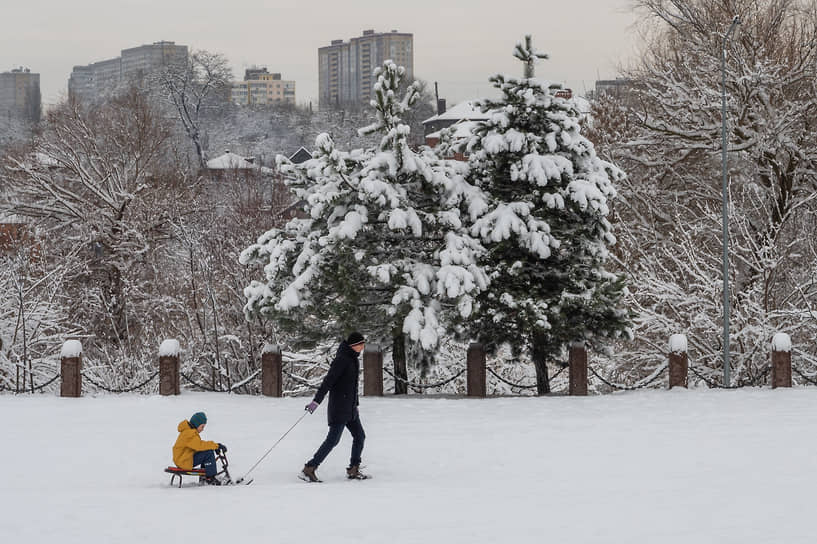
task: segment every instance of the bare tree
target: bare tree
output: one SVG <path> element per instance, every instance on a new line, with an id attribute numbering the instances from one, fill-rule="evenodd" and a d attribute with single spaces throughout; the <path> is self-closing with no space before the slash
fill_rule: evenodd
<path id="1" fill-rule="evenodd" d="M 33 393 L 37 387 L 44 385 L 56 372 L 56 358 L 60 344 L 66 335 L 74 334 L 78 331 L 71 323 L 64 283 L 69 276 L 76 263 L 68 258 L 53 266 L 47 263 L 36 240 L 27 236 L 19 240 L 16 250 L 0 259 L 0 309 L 0 390 L 28 391 Z"/>
<path id="2" fill-rule="evenodd" d="M 650 27 L 641 63 L 626 74 L 630 81 L 630 95 L 623 101 L 605 98 L 596 103 L 593 136 L 600 149 L 622 165 L 630 176 L 620 185 L 620 199 L 615 210 L 621 220 L 618 255 L 631 280 L 633 300 L 642 312 L 633 353 L 646 354 L 663 348 L 670 334 L 686 331 L 706 373 L 716 382 L 720 363 L 722 319 L 721 286 L 721 53 L 725 32 L 736 15 L 742 20 L 736 37 L 727 43 L 726 78 L 729 168 L 729 221 L 732 360 L 738 382 L 751 383 L 767 364 L 769 335 L 776 330 L 793 330 L 795 336 L 812 334 L 792 326 L 814 302 L 814 251 L 801 232 L 814 227 L 817 180 L 817 20 L 813 3 L 789 0 L 639 0 Z"/>
<path id="3" fill-rule="evenodd" d="M 134 90 L 88 111 L 76 104 L 66 104 L 50 113 L 42 136 L 35 144 L 33 153 L 9 157 L 7 166 L 0 172 L 0 179 L 14 197 L 2 205 L 3 210 L 27 219 L 40 230 L 49 259 L 76 252 L 83 264 L 74 277 L 76 313 L 78 319 L 101 339 L 114 342 L 131 341 L 136 335 L 146 317 L 142 311 L 127 312 L 128 305 L 144 302 L 143 288 L 162 269 L 155 266 L 157 251 L 168 238 L 170 216 L 179 212 L 178 204 L 188 202 L 184 191 L 189 191 L 185 173 L 172 169 L 175 162 L 169 124 L 142 93 Z"/>
<path id="4" fill-rule="evenodd" d="M 228 61 L 223 55 L 202 50 L 191 52 L 186 64 L 171 65 L 159 74 L 161 83 L 176 111 L 187 136 L 193 144 L 200 166 L 204 168 L 206 161 L 206 153 L 204 149 L 202 119 L 208 107 L 220 108 L 229 102 L 230 85 L 233 77 Z"/>

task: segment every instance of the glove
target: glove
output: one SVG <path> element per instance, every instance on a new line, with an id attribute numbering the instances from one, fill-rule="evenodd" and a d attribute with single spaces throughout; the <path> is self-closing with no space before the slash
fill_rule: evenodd
<path id="1" fill-rule="evenodd" d="M 310 414 L 314 413 L 318 406 L 318 403 L 313 400 L 313 401 L 306 405 L 305 410 L 309 412 Z"/>
<path id="2" fill-rule="evenodd" d="M 218 447 L 217 449 L 222 452 L 225 453 L 227 452 L 227 448 L 224 444 L 218 443 Z"/>

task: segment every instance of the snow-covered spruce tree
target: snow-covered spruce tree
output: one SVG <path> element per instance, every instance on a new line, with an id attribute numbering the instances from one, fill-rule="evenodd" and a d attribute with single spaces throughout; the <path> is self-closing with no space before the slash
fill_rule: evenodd
<path id="1" fill-rule="evenodd" d="M 475 315 L 463 321 L 463 330 L 491 349 L 508 342 L 516 354 L 529 353 L 536 368 L 538 394 L 549 393 L 547 363 L 558 359 L 569 344 L 577 342 L 599 346 L 596 340 L 628 334 L 629 313 L 620 306 L 625 287 L 622 279 L 605 270 L 609 249 L 615 242 L 608 219 L 608 200 L 616 195 L 612 182 L 625 176 L 617 167 L 598 158 L 591 143 L 581 134 L 580 113 L 572 100 L 555 97 L 547 82 L 531 77 L 516 79 L 497 75 L 491 80 L 503 95 L 498 101 L 485 100 L 480 106 L 491 115 L 487 121 L 480 123 L 465 146 L 470 155 L 468 181 L 489 195 L 490 209 L 472 225 L 472 234 L 479 237 L 487 251 L 478 260 L 490 278 L 491 287 L 478 295 Z M 538 56 L 528 42 L 516 46 L 515 56 L 530 66 Z"/>
<path id="2" fill-rule="evenodd" d="M 462 210 L 476 215 L 485 207 L 479 192 L 464 182 L 461 163 L 442 159 L 426 146 L 416 152 L 408 146 L 409 128 L 400 118 L 418 96 L 416 86 L 411 85 L 401 100 L 395 93 L 405 70 L 389 61 L 376 71 L 375 100 L 376 122 L 360 130 L 364 134 L 381 133 L 380 145 L 364 150 L 340 151 L 326 133 L 317 137 L 314 158 L 298 166 L 279 156 L 278 163 L 308 217 L 291 220 L 283 229 L 272 229 L 241 254 L 241 263 L 264 265 L 265 282 L 253 282 L 245 291 L 247 316 L 273 319 L 295 344 L 312 344 L 323 339 L 336 337 L 351 329 L 361 329 L 370 339 L 392 345 L 396 369 L 405 376 L 405 349 L 421 368 L 432 360 L 450 312 L 464 317 L 471 313 L 474 293 L 485 286 L 485 278 L 474 262 L 479 246 L 464 230 Z"/>

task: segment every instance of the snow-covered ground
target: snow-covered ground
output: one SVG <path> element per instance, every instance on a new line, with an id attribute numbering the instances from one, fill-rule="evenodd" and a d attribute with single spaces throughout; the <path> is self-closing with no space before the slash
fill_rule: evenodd
<path id="1" fill-rule="evenodd" d="M 422 398 L 362 398 L 361 411 L 368 438 L 363 462 L 375 478 L 363 482 L 344 479 L 350 444 L 349 433 L 318 471 L 325 484 L 303 484 L 295 475 L 326 434 L 325 405 L 302 421 L 254 471 L 255 482 L 249 486 L 172 488 L 162 470 L 169 462 L 178 422 L 201 409 L 210 418 L 203 437 L 228 444 L 233 477 L 239 477 L 302 415 L 305 398 L 278 399 L 198 393 L 176 397 L 112 396 L 76 399 L 0 396 L 0 438 L 3 473 L 0 482 L 0 532 L 3 542 L 118 543 L 172 542 L 219 543 L 493 543 L 497 542 L 616 543 L 797 543 L 814 542 L 817 389 L 804 388 L 791 390 L 689 391 L 654 391 L 587 397 L 464 399 Z"/>

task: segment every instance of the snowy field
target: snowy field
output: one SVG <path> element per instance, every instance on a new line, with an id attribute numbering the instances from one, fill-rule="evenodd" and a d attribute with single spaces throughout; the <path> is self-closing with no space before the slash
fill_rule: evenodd
<path id="1" fill-rule="evenodd" d="M 300 416 L 307 399 L 279 399 L 188 392 L 178 397 L 109 396 L 75 399 L 0 396 L 3 477 L 0 483 L 0 525 L 4 542 L 117 543 L 374 543 L 378 544 L 536 542 L 573 543 L 802 543 L 815 541 L 813 521 L 817 486 L 817 388 L 787 390 L 695 391 L 652 391 L 593 397 L 465 399 L 421 398 L 361 398 L 361 413 L 368 437 L 363 462 L 374 479 L 348 482 L 344 476 L 351 440 L 348 434 L 318 471 L 324 484 L 305 484 L 295 476 L 326 434 L 325 404 L 304 419 L 253 473 L 252 486 L 172 488 L 162 469 L 169 464 L 178 422 L 199 410 L 207 411 L 209 423 L 202 437 L 228 444 L 233 477 L 240 477 Z"/>

